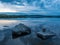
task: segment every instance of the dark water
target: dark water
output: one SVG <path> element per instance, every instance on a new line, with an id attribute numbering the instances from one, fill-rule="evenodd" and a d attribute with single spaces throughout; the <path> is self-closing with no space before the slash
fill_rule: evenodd
<path id="1" fill-rule="evenodd" d="M 11 31 L 10 30 L 6 31 L 7 32 L 6 34 L 8 35 L 6 37 L 8 37 L 8 38 L 6 38 L 6 40 L 3 41 L 0 41 L 0 42 L 2 42 L 2 43 L 0 43 L 1 45 L 60 45 L 60 18 L 27 18 L 27 19 L 26 18 L 17 18 L 17 19 L 0 19 L 0 28 L 2 30 L 2 29 L 6 29 L 3 26 L 6 26 L 6 25 L 9 26 L 9 28 L 11 28 L 14 27 L 16 24 L 22 23 L 31 28 L 32 31 L 32 33 L 29 35 L 24 37 L 20 37 L 21 38 L 13 39 L 11 38 Z M 56 36 L 54 38 L 51 39 L 48 39 L 48 40 L 42 40 L 36 36 L 36 32 L 38 32 L 42 30 L 40 29 L 43 24 L 44 27 L 53 32 L 56 33 Z M 0 34 L 0 37 L 4 37 L 4 35 L 2 34 L 3 36 L 1 36 L 1 34 Z M 2 33 L 5 33 L 2 31 Z M 1 33 L 1 30 L 0 33 Z M 1 26 L 2 26 L 2 27 Z M 2 28 L 3 27 L 3 28 Z M 8 28 L 8 27 L 7 27 Z M 9 35 L 9 36 L 8 36 Z M 7 41 L 8 40 L 8 41 Z"/>

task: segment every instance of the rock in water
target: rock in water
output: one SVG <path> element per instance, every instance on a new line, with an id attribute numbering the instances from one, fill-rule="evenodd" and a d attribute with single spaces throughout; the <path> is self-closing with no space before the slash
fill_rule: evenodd
<path id="1" fill-rule="evenodd" d="M 37 37 L 38 37 L 43 40 L 45 40 L 53 37 L 57 35 L 53 32 L 49 32 L 47 31 L 45 32 L 37 32 Z"/>
<path id="2" fill-rule="evenodd" d="M 13 28 L 12 37 L 13 39 L 23 36 L 27 35 L 31 33 L 31 29 L 25 25 L 21 23 L 18 25 L 17 25 Z"/>

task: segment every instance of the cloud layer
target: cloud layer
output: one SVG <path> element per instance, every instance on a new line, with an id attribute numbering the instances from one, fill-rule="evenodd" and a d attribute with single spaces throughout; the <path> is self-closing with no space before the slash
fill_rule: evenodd
<path id="1" fill-rule="evenodd" d="M 0 12 L 16 12 L 16 10 L 13 10 L 11 7 L 10 9 L 10 4 L 6 3 L 0 2 Z"/>
<path id="2" fill-rule="evenodd" d="M 0 1 L 0 12 L 26 12 L 26 11 L 35 10 L 35 9 L 39 9 L 34 6 L 26 6 L 27 4 L 24 3 L 24 5 L 15 5 L 16 4 L 4 3 Z M 14 2 L 16 3 L 19 4 L 19 2 Z M 25 5 L 25 6 L 24 6 Z"/>
<path id="3" fill-rule="evenodd" d="M 48 14 L 58 15 L 56 14 L 60 15 L 60 1 L 58 0 L 29 0 L 31 1 L 27 0 L 23 0 L 19 1 L 20 0 L 16 1 L 17 0 L 10 2 L 4 2 L 0 1 L 0 12 L 20 12 L 29 13 L 27 14 L 31 13 L 34 14 L 32 13 L 36 14 L 34 13 L 38 14 L 42 14 L 47 15 L 45 14 L 49 15 Z"/>

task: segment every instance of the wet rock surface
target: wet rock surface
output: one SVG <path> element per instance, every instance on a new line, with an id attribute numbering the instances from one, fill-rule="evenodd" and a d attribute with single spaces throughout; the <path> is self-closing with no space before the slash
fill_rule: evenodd
<path id="1" fill-rule="evenodd" d="M 31 29 L 25 25 L 21 23 L 17 25 L 16 25 L 13 30 L 12 35 L 13 40 L 15 38 L 17 38 L 23 36 L 29 35 L 31 33 Z"/>
<path id="2" fill-rule="evenodd" d="M 43 40 L 46 40 L 51 38 L 57 35 L 53 32 L 54 33 L 48 32 L 37 32 L 37 37 Z"/>

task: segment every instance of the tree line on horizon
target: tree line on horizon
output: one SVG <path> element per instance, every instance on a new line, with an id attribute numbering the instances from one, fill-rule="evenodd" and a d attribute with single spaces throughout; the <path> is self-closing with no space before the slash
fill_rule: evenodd
<path id="1" fill-rule="evenodd" d="M 0 18 L 60 18 L 60 16 L 52 16 L 48 15 L 50 16 L 42 15 L 10 15 L 4 14 L 0 14 Z"/>

